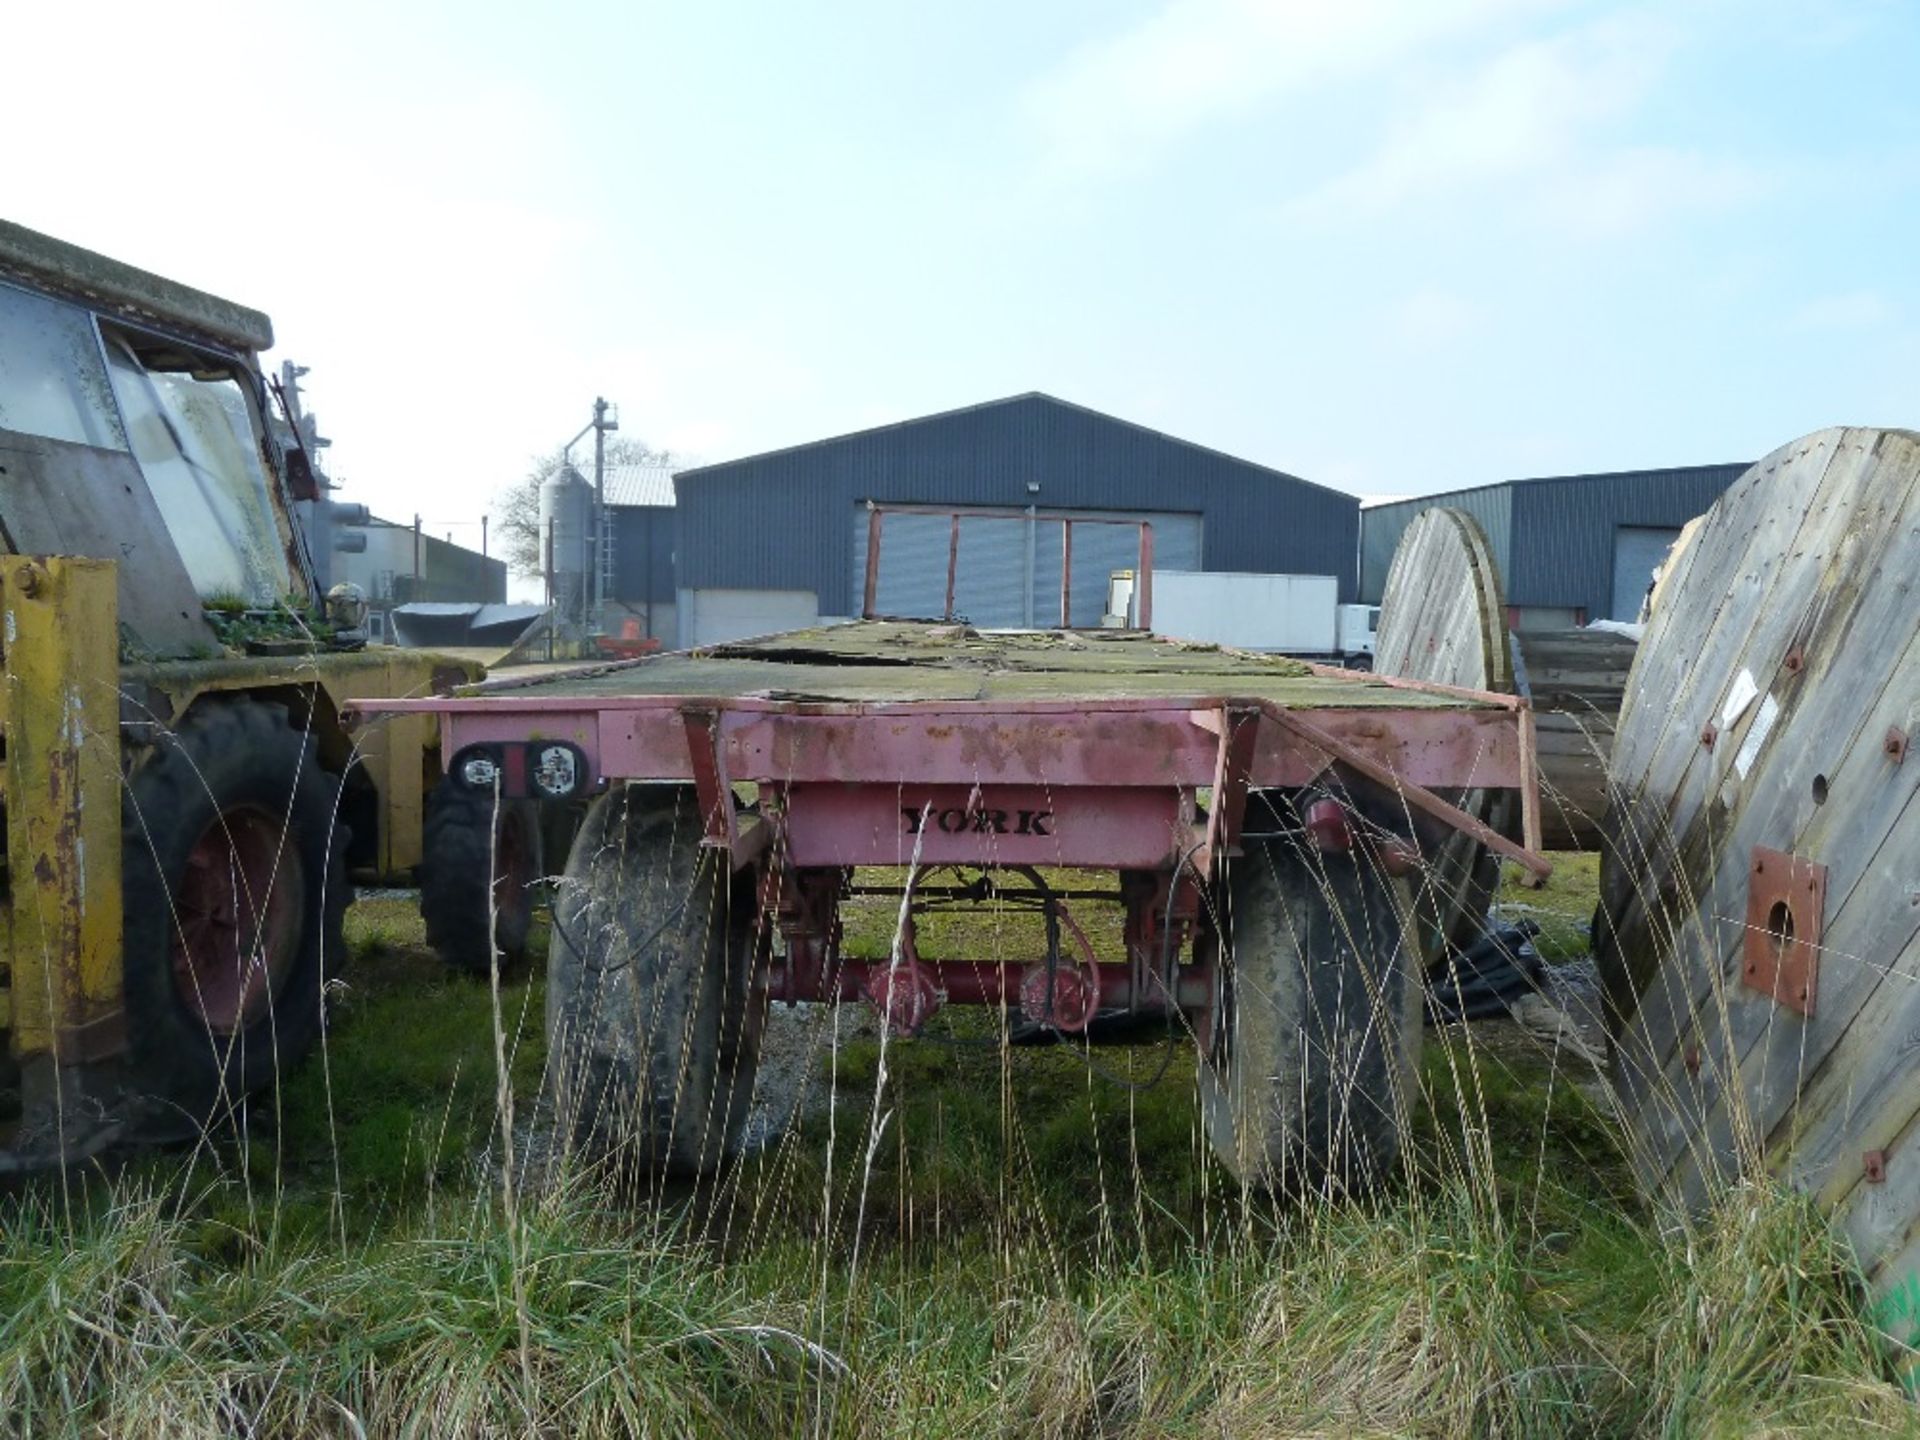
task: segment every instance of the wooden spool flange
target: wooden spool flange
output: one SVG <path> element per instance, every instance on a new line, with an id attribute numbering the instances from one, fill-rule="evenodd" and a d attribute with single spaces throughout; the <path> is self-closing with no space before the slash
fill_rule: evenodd
<path id="1" fill-rule="evenodd" d="M 1514 689 L 1499 571 L 1484 532 L 1471 514 L 1437 506 L 1417 515 L 1404 533 L 1395 552 L 1383 593 L 1375 644 L 1374 670 L 1381 674 L 1509 694 Z M 1422 952 L 1430 964 L 1444 958 L 1448 948 L 1463 949 L 1481 933 L 1499 877 L 1498 859 L 1467 836 L 1455 832 L 1428 856 L 1418 893 Z M 1496 808 L 1504 808 L 1495 792 L 1475 790 L 1446 797 L 1478 819 L 1497 824 Z"/>
<path id="2" fill-rule="evenodd" d="M 1920 1339 L 1920 765 L 1905 763 L 1903 738 L 1920 722 L 1920 436 L 1904 431 L 1831 428 L 1777 450 L 1730 487 L 1668 569 L 1628 683 L 1614 741 L 1598 947 L 1616 1038 L 1616 1079 L 1636 1166 L 1646 1184 L 1699 1205 L 1720 1180 L 1768 1166 L 1831 1208 L 1884 1297 L 1907 1308 L 1897 1339 Z"/>

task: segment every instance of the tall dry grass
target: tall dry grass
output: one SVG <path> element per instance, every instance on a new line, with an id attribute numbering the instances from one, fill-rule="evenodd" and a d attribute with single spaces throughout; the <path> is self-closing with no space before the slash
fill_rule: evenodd
<path id="1" fill-rule="evenodd" d="M 1211 1157 L 1197 1118 L 1190 1057 L 1152 1089 L 1125 1089 L 1108 1072 L 1150 1078 L 1157 1054 L 1015 1049 L 1002 1018 L 958 1019 L 936 1040 L 890 1047 L 830 1026 L 804 1080 L 825 1098 L 719 1183 L 645 1189 L 542 1148 L 535 989 L 442 987 L 432 1004 L 469 1018 L 472 1044 L 445 1056 L 390 1053 L 420 1035 L 417 985 L 380 992 L 379 970 L 418 942 L 390 913 L 375 913 L 361 942 L 385 950 L 350 967 L 326 1066 L 288 1077 L 271 1145 L 242 1135 L 70 1191 L 31 1191 L 0 1202 L 0 1433 L 24 1435 L 479 1436 L 1289 1436 L 1920 1434 L 1846 1248 L 1808 1206 L 1754 1171 L 1693 1216 L 1633 1199 L 1621 1133 L 1575 1058 L 1490 1044 L 1473 1026 L 1434 1035 L 1404 1107 L 1409 1142 L 1400 1172 L 1377 1193 L 1297 1202 L 1243 1194 Z M 397 1085 L 405 1098 L 386 1150 L 349 1148 Z M 988 955 L 1019 953 L 1019 927 L 995 917 L 960 936 Z M 883 906 L 867 942 L 880 954 L 899 932 Z"/>

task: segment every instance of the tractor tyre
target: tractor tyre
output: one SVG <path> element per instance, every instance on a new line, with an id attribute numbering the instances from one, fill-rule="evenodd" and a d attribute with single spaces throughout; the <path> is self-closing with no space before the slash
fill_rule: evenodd
<path id="1" fill-rule="evenodd" d="M 1292 838 L 1249 840 L 1226 880 L 1213 1025 L 1198 1078 L 1211 1146 L 1233 1174 L 1248 1187 L 1322 1194 L 1366 1190 L 1385 1178 L 1398 1156 L 1421 1036 L 1422 985 L 1408 887 L 1361 854 L 1323 854 Z"/>
<path id="2" fill-rule="evenodd" d="M 294 728 L 280 705 L 240 698 L 202 705 L 156 743 L 129 774 L 123 801 L 123 961 L 131 1088 L 139 1099 L 135 1130 L 156 1139 L 188 1134 L 277 1079 L 306 1054 L 321 1030 L 324 980 L 344 955 L 343 916 L 352 894 L 344 863 L 347 835 L 338 818 L 338 780 L 319 767 L 312 736 Z"/>
<path id="3" fill-rule="evenodd" d="M 483 978 L 491 972 L 496 946 L 503 970 L 524 960 L 536 905 L 536 889 L 543 871 L 542 823 L 537 802 L 499 798 L 488 792 L 457 785 L 445 777 L 428 797 L 418 878 L 421 912 L 429 944 L 450 968 Z"/>
<path id="4" fill-rule="evenodd" d="M 713 1172 L 739 1152 L 753 1091 L 766 1005 L 753 872 L 733 873 L 725 852 L 701 845 L 704 830 L 695 793 L 688 785 L 618 785 L 593 803 L 577 833 L 554 900 L 547 983 L 549 1067 L 559 1128 L 589 1155 L 644 1174 L 688 1176 Z"/>

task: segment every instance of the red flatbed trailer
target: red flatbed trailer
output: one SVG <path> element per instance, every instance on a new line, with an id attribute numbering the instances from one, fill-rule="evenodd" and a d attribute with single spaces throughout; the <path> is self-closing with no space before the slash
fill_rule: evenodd
<path id="1" fill-rule="evenodd" d="M 516 798 L 594 799 L 559 887 L 549 979 L 549 1024 L 571 1122 L 583 1137 L 629 1144 L 640 1164 L 678 1172 L 712 1169 L 738 1142 L 765 1003 L 868 998 L 894 1033 L 914 1034 L 942 1002 L 1019 1006 L 1030 1020 L 1075 1034 L 1114 1009 L 1178 1018 L 1199 1043 L 1211 1135 L 1228 1164 L 1249 1183 L 1356 1183 L 1378 1173 L 1395 1151 L 1419 1020 L 1413 924 L 1425 854 L 1458 829 L 1543 877 L 1547 862 L 1456 808 L 1449 798 L 1480 790 L 1520 791 L 1524 836 L 1538 833 L 1529 712 L 1514 697 L 1423 685 L 1125 631 L 977 632 L 963 625 L 862 621 L 413 700 L 366 702 L 361 713 L 437 713 L 455 781 Z M 840 955 L 837 909 L 856 867 L 905 867 L 904 894 L 927 867 L 978 867 L 981 879 L 943 892 L 1006 901 L 1010 874 L 1048 918 L 1048 954 L 1028 961 L 920 957 L 909 923 L 891 960 L 863 963 Z M 1098 955 L 1043 869 L 1114 871 L 1126 913 L 1124 955 Z"/>

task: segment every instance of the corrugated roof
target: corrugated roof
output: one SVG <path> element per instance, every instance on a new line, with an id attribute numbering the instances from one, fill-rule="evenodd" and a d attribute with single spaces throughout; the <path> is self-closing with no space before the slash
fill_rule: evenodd
<path id="1" fill-rule="evenodd" d="M 672 507 L 675 503 L 674 470 L 666 466 L 647 464 L 626 464 L 607 467 L 605 473 L 605 500 L 608 505 L 634 507 Z"/>
<path id="2" fill-rule="evenodd" d="M 491 603 L 480 606 L 472 619 L 473 629 L 517 622 L 528 622 L 547 611 L 547 607 L 541 604 L 518 602 L 514 603 Z"/>
<path id="3" fill-rule="evenodd" d="M 398 613 L 426 617 L 462 617 L 475 615 L 483 607 L 477 602 L 423 602 L 406 603 L 392 608 Z"/>
<path id="4" fill-rule="evenodd" d="M 1026 407 L 1036 402 L 1061 411 L 1068 411 L 1172 445 L 1227 460 L 1250 470 L 1256 470 L 1345 499 L 1351 498 L 1343 491 L 1161 431 L 1041 392 L 1028 392 L 778 448 L 724 461 L 689 468 L 679 472 L 692 478 L 706 476 L 812 450 L 918 430 L 935 423 L 1015 407 Z"/>

